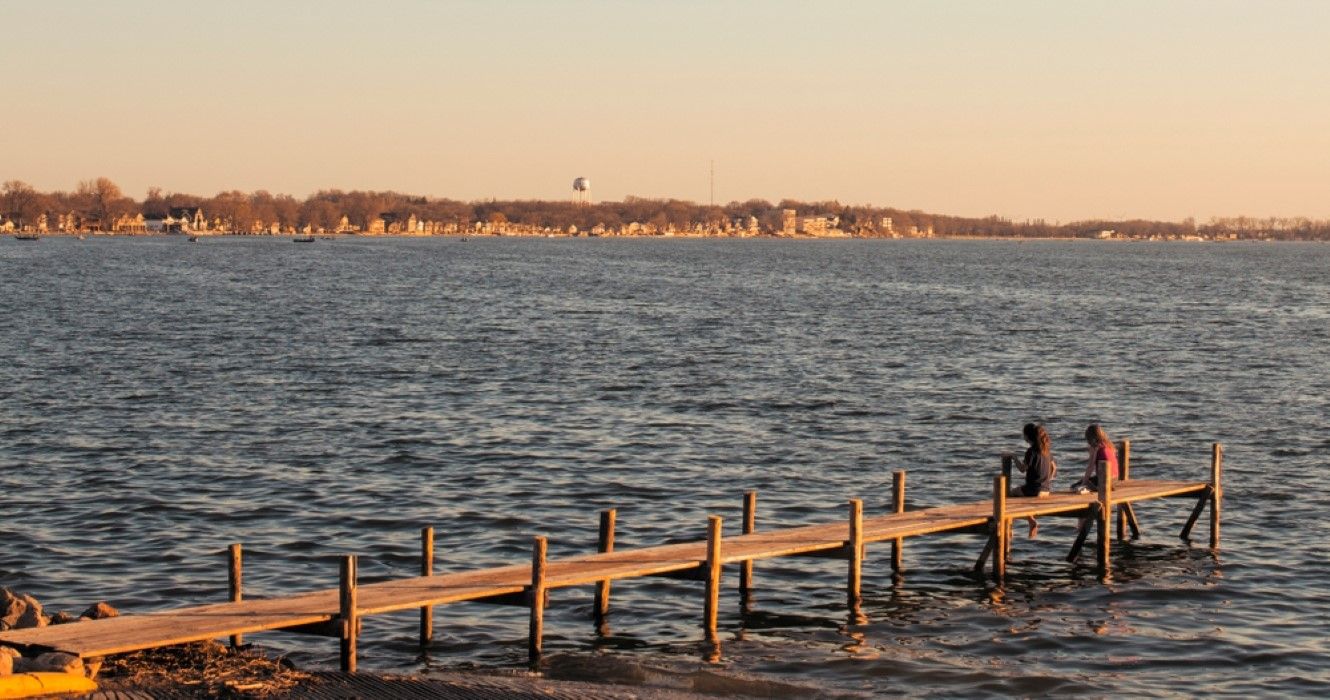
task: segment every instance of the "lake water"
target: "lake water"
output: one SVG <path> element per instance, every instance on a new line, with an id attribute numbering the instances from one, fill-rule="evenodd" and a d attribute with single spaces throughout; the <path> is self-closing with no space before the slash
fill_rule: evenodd
<path id="1" fill-rule="evenodd" d="M 1330 694 L 1330 563 L 1324 555 L 1330 440 L 1330 247 L 1313 244 L 1143 244 L 1113 242 L 347 239 L 297 246 L 284 239 L 95 238 L 0 243 L 0 489 L 4 493 L 0 583 L 75 613 L 97 599 L 134 613 L 226 598 L 225 545 L 244 542 L 247 596 L 335 586 L 339 554 L 359 553 L 362 582 L 415 574 L 420 526 L 437 527 L 440 571 L 529 561 L 532 535 L 549 535 L 551 557 L 594 551 L 598 510 L 619 508 L 618 547 L 704 537 L 707 514 L 720 514 L 735 534 L 744 490 L 759 490 L 759 528 L 843 519 L 848 497 L 863 497 L 869 516 L 889 510 L 892 470 L 907 469 L 911 506 L 979 500 L 1028 419 L 1049 425 L 1065 488 L 1083 465 L 1083 427 L 1094 420 L 1133 444 L 1133 476 L 1206 480 L 1211 441 L 1226 445 L 1223 550 L 1176 539 L 1192 503 L 1168 500 L 1139 506 L 1143 539 L 1116 547 L 1112 582 L 1097 581 L 1091 553 L 1079 566 L 1064 563 L 1075 521 L 1048 520 L 1035 541 L 1018 536 L 1003 590 L 967 574 L 984 541 L 974 535 L 907 540 L 905 577 L 894 583 L 885 546 L 870 547 L 864 575 L 865 625 L 846 619 L 843 561 L 800 559 L 757 563 L 755 609 L 741 615 L 729 570 L 721 608 L 722 661 L 701 662 L 701 584 L 654 578 L 616 583 L 609 633 L 599 636 L 590 620 L 591 589 L 555 590 L 545 623 L 550 672 L 797 695 L 793 685 L 831 695 L 1306 695 Z M 424 656 L 416 649 L 414 613 L 370 618 L 361 641 L 362 667 L 390 671 L 519 667 L 525 662 L 525 609 L 467 604 L 439 608 L 436 641 Z M 336 665 L 335 640 L 264 633 L 248 638 L 309 667 Z"/>

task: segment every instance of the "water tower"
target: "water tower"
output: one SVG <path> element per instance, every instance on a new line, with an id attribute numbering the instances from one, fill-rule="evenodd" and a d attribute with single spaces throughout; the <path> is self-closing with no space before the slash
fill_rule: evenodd
<path id="1" fill-rule="evenodd" d="M 573 188 L 577 193 L 577 200 L 578 204 L 585 204 L 587 195 L 590 188 L 590 180 L 585 177 L 577 177 L 573 182 Z"/>

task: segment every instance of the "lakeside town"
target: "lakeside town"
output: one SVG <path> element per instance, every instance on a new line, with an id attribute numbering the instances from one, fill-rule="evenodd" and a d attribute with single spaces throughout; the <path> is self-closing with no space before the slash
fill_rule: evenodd
<path id="1" fill-rule="evenodd" d="M 1015 221 L 999 217 L 971 218 L 886 207 L 843 204 L 837 201 L 753 200 L 710 206 L 682 200 L 628 197 L 621 201 L 490 200 L 469 202 L 388 192 L 323 190 L 301 201 L 289 195 L 231 191 L 207 197 L 150 189 L 142 201 L 125 195 L 112 180 L 101 178 L 80 182 L 73 192 L 40 192 L 23 181 L 9 180 L 0 187 L 0 233 L 30 238 L 51 235 L 263 235 L 464 236 L 887 238 L 1054 238 L 1196 241 L 1275 240 L 1330 240 L 1330 222 L 1302 218 L 1215 217 L 1207 221 L 1091 220 L 1065 223 L 1040 220 Z"/>

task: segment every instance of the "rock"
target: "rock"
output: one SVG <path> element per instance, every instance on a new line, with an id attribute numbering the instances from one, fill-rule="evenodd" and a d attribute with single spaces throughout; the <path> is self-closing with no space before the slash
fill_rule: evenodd
<path id="1" fill-rule="evenodd" d="M 25 664 L 27 672 L 59 672 L 83 675 L 84 670 L 82 661 L 75 655 L 59 652 L 47 652 Z"/>
<path id="2" fill-rule="evenodd" d="M 117 610 L 106 602 L 103 601 L 93 604 L 79 616 L 84 619 L 101 619 L 113 617 L 117 617 L 119 614 Z"/>
<path id="3" fill-rule="evenodd" d="M 48 623 L 50 625 L 64 624 L 76 621 L 76 618 L 67 612 L 61 611 L 50 616 Z"/>
<path id="4" fill-rule="evenodd" d="M 0 631 L 46 626 L 47 621 L 42 612 L 42 606 L 35 598 L 26 594 L 17 594 L 6 588 L 0 588 Z"/>
<path id="5" fill-rule="evenodd" d="M 11 675 L 14 671 L 15 661 L 21 658 L 20 654 L 15 650 L 9 647 L 0 647 L 0 676 Z"/>

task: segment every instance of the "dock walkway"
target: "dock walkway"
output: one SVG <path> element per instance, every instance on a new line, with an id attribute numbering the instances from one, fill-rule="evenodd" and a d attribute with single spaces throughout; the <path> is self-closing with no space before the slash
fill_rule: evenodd
<path id="1" fill-rule="evenodd" d="M 751 589 L 753 561 L 792 556 L 820 556 L 848 560 L 847 594 L 850 606 L 857 610 L 862 564 L 868 543 L 892 542 L 892 569 L 900 570 L 904 539 L 932 534 L 966 532 L 989 535 L 975 570 L 980 571 L 991 556 L 994 580 L 1003 579 L 1012 519 L 1064 515 L 1084 517 L 1069 559 L 1075 558 L 1093 526 L 1098 525 L 1098 565 L 1108 575 L 1109 527 L 1114 507 L 1119 511 L 1119 538 L 1125 538 L 1125 524 L 1138 531 L 1131 503 L 1162 498 L 1199 497 L 1182 533 L 1184 540 L 1207 503 L 1211 511 L 1211 547 L 1218 544 L 1220 446 L 1213 446 L 1211 482 L 1108 479 L 1097 494 L 1062 493 L 1043 498 L 1006 498 L 1008 476 L 994 478 L 994 499 L 908 511 L 904 507 L 904 472 L 896 472 L 893 513 L 864 518 L 861 501 L 851 500 L 845 521 L 760 531 L 755 530 L 755 493 L 746 494 L 742 535 L 721 538 L 721 518 L 710 517 L 708 540 L 613 551 L 614 511 L 602 512 L 599 553 L 547 561 L 545 537 L 536 537 L 532 563 L 454 573 L 432 575 L 433 533 L 429 527 L 422 531 L 422 575 L 357 586 L 354 555 L 343 558 L 340 587 L 265 599 L 241 599 L 238 545 L 232 547 L 232 601 L 222 603 L 0 633 L 0 643 L 29 652 L 52 650 L 93 658 L 201 640 L 229 637 L 238 644 L 242 635 L 271 630 L 286 630 L 340 637 L 343 669 L 354 670 L 359 617 L 420 608 L 422 645 L 432 636 L 432 606 L 468 601 L 508 602 L 530 607 L 530 650 L 533 661 L 539 657 L 547 590 L 595 584 L 597 616 L 608 611 L 610 581 L 664 575 L 700 580 L 706 583 L 703 624 L 708 640 L 715 641 L 721 566 L 741 564 L 740 589 Z M 1129 443 L 1123 443 L 1124 476 L 1129 473 Z"/>

